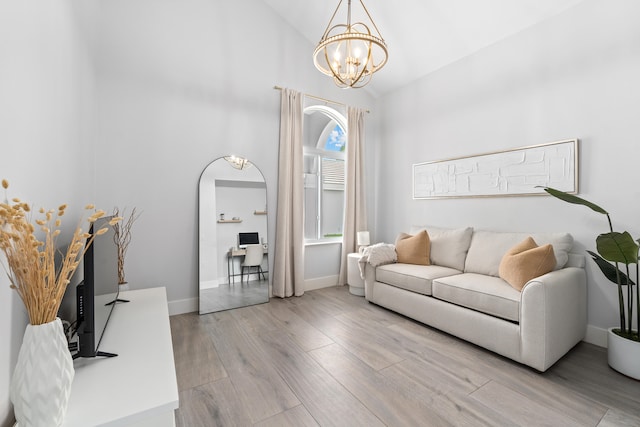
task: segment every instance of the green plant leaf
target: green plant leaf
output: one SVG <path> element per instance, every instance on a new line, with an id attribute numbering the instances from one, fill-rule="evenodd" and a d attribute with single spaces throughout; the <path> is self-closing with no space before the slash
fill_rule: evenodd
<path id="1" fill-rule="evenodd" d="M 591 251 L 587 251 L 592 257 L 594 261 L 598 266 L 606 278 L 613 283 L 617 285 L 616 267 L 597 254 Z M 627 277 L 628 276 L 619 269 L 618 270 L 620 277 L 622 287 L 630 284 L 635 287 L 635 283 Z"/>
<path id="2" fill-rule="evenodd" d="M 598 254 L 608 261 L 626 264 L 633 264 L 638 262 L 638 246 L 630 234 L 626 231 L 622 233 L 616 232 L 612 232 L 599 235 L 596 240 Z"/>
<path id="3" fill-rule="evenodd" d="M 559 190 L 549 187 L 541 187 L 549 194 L 559 199 L 572 204 L 576 204 L 586 206 L 590 208 L 596 212 L 603 214 L 608 215 L 607 211 L 595 204 L 572 194 Z"/>

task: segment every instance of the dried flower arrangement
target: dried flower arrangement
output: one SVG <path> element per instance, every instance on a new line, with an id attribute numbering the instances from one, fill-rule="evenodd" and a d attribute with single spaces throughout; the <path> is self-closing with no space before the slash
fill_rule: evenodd
<path id="1" fill-rule="evenodd" d="M 39 212 L 44 218 L 35 221 L 44 235 L 43 242 L 35 236 L 36 228 L 30 221 L 31 209 L 29 205 L 16 198 L 11 206 L 7 201 L 0 203 L 0 248 L 5 255 L 8 266 L 2 263 L 11 284 L 11 288 L 17 291 L 25 306 L 32 325 L 46 324 L 55 320 L 67 286 L 76 270 L 84 253 L 95 237 L 107 232 L 108 228 L 103 228 L 92 234 L 83 231 L 79 223 L 66 252 L 62 254 L 61 264 L 56 269 L 57 238 L 61 233 L 62 218 L 67 208 L 66 204 L 59 206 L 58 211 L 41 208 Z M 103 210 L 97 210 L 86 220 L 91 224 L 106 213 Z M 112 226 L 122 219 L 114 217 L 108 224 Z M 9 185 L 6 180 L 2 180 L 2 187 L 6 190 Z M 84 209 L 95 210 L 94 205 L 87 205 Z"/>
<path id="2" fill-rule="evenodd" d="M 114 225 L 114 234 L 113 239 L 117 249 L 118 279 L 118 284 L 123 285 L 127 284 L 125 277 L 124 263 L 126 254 L 132 237 L 131 235 L 131 231 L 133 224 L 139 217 L 141 213 L 136 213 L 136 208 L 134 207 L 126 221 L 119 222 Z M 115 207 L 113 214 L 116 217 L 123 218 L 125 215 L 123 210 L 122 217 L 121 217 L 119 208 Z"/>

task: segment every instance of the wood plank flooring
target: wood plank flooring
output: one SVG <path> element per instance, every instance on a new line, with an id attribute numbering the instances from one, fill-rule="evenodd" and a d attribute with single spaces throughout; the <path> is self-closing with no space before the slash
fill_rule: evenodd
<path id="1" fill-rule="evenodd" d="M 264 303 L 269 300 L 269 284 L 268 280 L 259 280 L 247 281 L 246 277 L 244 282 L 239 281 L 220 285 L 209 289 L 201 289 L 199 295 L 199 311 L 202 313 L 209 313 L 241 307 L 255 304 Z"/>
<path id="2" fill-rule="evenodd" d="M 216 426 L 559 426 L 640 426 L 640 382 L 624 377 L 608 367 L 605 349 L 582 342 L 555 365 L 543 374 L 434 329 L 367 302 L 364 298 L 351 295 L 345 286 L 307 292 L 301 298 L 271 299 L 269 303 L 204 315 L 193 313 L 170 317 L 181 406 L 176 412 L 176 424 L 180 427 Z"/>

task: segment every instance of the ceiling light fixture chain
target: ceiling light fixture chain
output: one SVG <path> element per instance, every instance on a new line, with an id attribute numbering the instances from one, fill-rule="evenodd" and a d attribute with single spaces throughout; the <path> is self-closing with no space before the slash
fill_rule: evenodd
<path id="1" fill-rule="evenodd" d="M 346 24 L 338 24 L 331 26 L 342 4 L 342 0 L 340 0 L 319 43 L 314 52 L 314 63 L 320 72 L 333 78 L 337 86 L 344 88 L 360 88 L 369 83 L 374 73 L 383 67 L 388 59 L 387 46 L 363 1 L 359 0 L 363 10 L 368 18 L 371 26 L 375 29 L 376 34 L 372 34 L 369 26 L 362 22 L 352 23 L 352 17 L 351 0 L 348 0 Z"/>

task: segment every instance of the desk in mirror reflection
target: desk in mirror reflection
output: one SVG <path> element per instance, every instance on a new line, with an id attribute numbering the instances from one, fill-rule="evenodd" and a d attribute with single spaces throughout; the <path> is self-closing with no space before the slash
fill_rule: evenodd
<path id="1" fill-rule="evenodd" d="M 235 283 L 235 277 L 242 276 L 242 268 L 241 264 L 247 252 L 245 248 L 230 248 L 227 254 L 227 269 L 228 275 L 227 279 L 229 284 Z M 268 248 L 265 244 L 263 247 L 263 257 L 264 259 L 262 265 L 263 267 L 261 271 L 266 275 L 268 274 Z M 236 273 L 234 258 L 238 258 L 240 272 Z M 249 276 L 247 281 L 250 281 L 251 274 L 257 274 L 257 280 L 260 280 L 258 273 L 254 273 L 248 272 Z"/>

